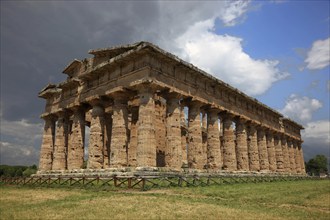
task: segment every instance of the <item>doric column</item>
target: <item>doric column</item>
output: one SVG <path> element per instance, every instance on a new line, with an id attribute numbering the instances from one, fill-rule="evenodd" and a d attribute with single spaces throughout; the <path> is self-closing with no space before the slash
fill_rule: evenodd
<path id="1" fill-rule="evenodd" d="M 171 168 L 180 169 L 182 165 L 182 151 L 181 138 L 180 109 L 179 96 L 176 94 L 170 94 L 167 98 L 166 122 L 166 139 L 165 158 L 166 166 Z"/>
<path id="2" fill-rule="evenodd" d="M 219 117 L 218 116 L 219 109 L 209 109 L 207 114 L 208 118 L 207 131 L 207 160 L 208 168 L 213 169 L 217 169 L 217 170 L 221 168 L 222 161 L 221 160 L 220 143 L 220 139 L 218 121 Z"/>
<path id="3" fill-rule="evenodd" d="M 279 136 L 277 134 L 275 135 L 274 136 L 274 143 L 275 149 L 276 165 L 276 171 L 279 172 L 283 172 L 285 171 L 284 166 L 283 155 L 281 143 Z"/>
<path id="4" fill-rule="evenodd" d="M 90 134 L 88 151 L 88 163 L 87 167 L 90 169 L 99 169 L 103 168 L 103 164 L 104 160 L 103 156 L 104 140 L 104 126 L 105 122 L 104 113 L 104 109 L 101 105 L 97 104 L 93 105 L 91 123 L 90 130 Z"/>
<path id="5" fill-rule="evenodd" d="M 67 157 L 67 153 L 68 135 L 68 116 L 66 112 L 62 111 L 58 113 L 58 118 L 56 132 L 55 142 L 54 153 L 53 164 L 52 169 L 55 170 L 63 170 L 67 168 L 67 160 L 66 162 Z"/>
<path id="6" fill-rule="evenodd" d="M 156 151 L 156 166 L 159 167 L 165 167 L 167 162 L 166 161 L 166 100 L 159 96 L 158 96 L 156 101 L 155 102 L 155 116 L 154 121 L 155 131 Z"/>
<path id="7" fill-rule="evenodd" d="M 131 108 L 131 113 L 130 132 L 130 137 L 128 153 L 128 162 L 129 166 L 134 167 L 138 166 L 137 165 L 137 132 L 138 114 L 138 108 L 133 107 L 135 108 Z"/>
<path id="8" fill-rule="evenodd" d="M 113 108 L 112 123 L 112 129 L 111 146 L 110 163 L 110 167 L 123 167 L 127 166 L 128 158 L 127 159 L 128 136 L 128 119 L 127 100 L 125 94 L 117 94 L 114 98 Z"/>
<path id="9" fill-rule="evenodd" d="M 44 126 L 43 135 L 40 153 L 39 170 L 42 171 L 52 170 L 53 157 L 55 133 L 55 117 L 50 115 L 51 116 L 43 117 L 43 118 L 45 122 Z"/>
<path id="10" fill-rule="evenodd" d="M 205 129 L 207 129 L 207 121 L 208 115 L 207 117 L 207 112 L 208 111 L 204 110 L 202 112 L 202 127 Z"/>
<path id="11" fill-rule="evenodd" d="M 275 153 L 274 138 L 272 131 L 269 131 L 269 129 L 266 133 L 267 149 L 269 165 L 269 170 L 273 172 L 275 172 L 277 170 L 276 157 Z"/>
<path id="12" fill-rule="evenodd" d="M 259 127 L 257 132 L 258 140 L 258 148 L 259 156 L 260 170 L 262 171 L 269 170 L 268 152 L 267 151 L 267 143 L 264 128 L 260 127 Z"/>
<path id="13" fill-rule="evenodd" d="M 287 143 L 287 139 L 285 135 L 282 135 L 281 139 L 282 151 L 283 153 L 284 167 L 285 172 L 289 173 L 290 171 L 290 163 L 288 147 Z"/>
<path id="14" fill-rule="evenodd" d="M 295 140 L 294 139 L 292 143 L 293 143 L 294 154 L 295 164 L 295 172 L 297 173 L 301 173 L 301 164 L 300 157 L 301 157 L 298 147 L 297 141 Z"/>
<path id="15" fill-rule="evenodd" d="M 289 159 L 290 167 L 289 171 L 290 169 L 290 173 L 296 173 L 295 170 L 295 165 L 294 150 L 293 146 L 292 141 L 291 139 L 288 139 L 287 143 L 288 147 Z"/>
<path id="16" fill-rule="evenodd" d="M 112 128 L 112 114 L 110 113 L 105 112 L 104 116 L 105 120 L 104 127 L 104 138 L 103 157 L 103 168 L 107 168 L 110 167 L 110 162 L 111 146 Z"/>
<path id="17" fill-rule="evenodd" d="M 72 134 L 70 136 L 70 141 L 68 147 L 67 165 L 68 170 L 77 169 L 81 169 L 83 168 L 84 158 L 84 152 L 85 130 L 85 113 L 84 109 L 77 107 L 73 109 L 73 112 Z"/>
<path id="18" fill-rule="evenodd" d="M 236 151 L 237 165 L 237 169 L 240 170 L 245 171 L 249 171 L 249 164 L 248 149 L 247 136 L 246 121 L 240 118 L 236 122 Z"/>
<path id="19" fill-rule="evenodd" d="M 300 154 L 300 156 L 301 160 L 300 158 L 301 166 L 301 173 L 305 174 L 306 173 L 305 166 L 304 158 L 303 154 L 303 150 L 301 144 L 301 142 L 298 143 L 298 147 Z"/>
<path id="20" fill-rule="evenodd" d="M 182 102 L 181 105 L 180 111 L 181 121 L 181 139 L 182 157 L 182 164 L 183 166 L 187 166 L 188 165 L 187 154 L 187 132 L 185 128 L 187 127 L 186 124 L 184 108 L 184 104 Z"/>
<path id="21" fill-rule="evenodd" d="M 138 138 L 137 151 L 137 166 L 144 167 L 142 166 L 147 166 L 156 167 L 156 153 L 155 130 L 154 124 L 155 112 L 155 108 L 154 93 L 152 89 L 147 87 L 142 87 L 139 92 L 140 102 L 139 110 L 138 131 L 138 135 L 137 140 Z"/>
<path id="22" fill-rule="evenodd" d="M 191 102 L 189 106 L 188 115 L 188 128 L 189 132 L 188 139 L 188 164 L 189 168 L 198 169 L 203 169 L 205 164 L 204 163 L 203 157 L 204 157 L 203 153 L 202 144 L 202 133 L 201 126 L 200 111 L 201 103 L 197 102 Z"/>
<path id="23" fill-rule="evenodd" d="M 255 125 L 251 123 L 249 126 L 248 135 L 248 149 L 249 163 L 249 167 L 250 171 L 259 171 L 260 169 L 259 157 L 257 135 L 257 130 Z"/>
<path id="24" fill-rule="evenodd" d="M 236 154 L 235 149 L 235 135 L 233 125 L 232 116 L 228 114 L 222 114 L 221 116 L 223 123 L 223 168 L 224 170 L 233 171 L 237 170 Z"/>

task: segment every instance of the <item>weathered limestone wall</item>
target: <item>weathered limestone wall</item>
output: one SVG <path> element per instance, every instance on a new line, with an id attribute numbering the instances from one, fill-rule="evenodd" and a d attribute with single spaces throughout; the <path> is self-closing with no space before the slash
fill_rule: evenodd
<path id="1" fill-rule="evenodd" d="M 267 148 L 268 157 L 269 165 L 269 170 L 273 172 L 275 172 L 277 169 L 276 159 L 275 150 L 274 141 L 274 137 L 272 133 L 268 131 L 266 134 Z"/>
<path id="2" fill-rule="evenodd" d="M 245 121 L 241 120 L 243 119 L 238 119 L 236 123 L 236 151 L 237 165 L 237 169 L 240 170 L 244 171 L 245 170 L 249 170 L 249 161 L 248 152 L 247 133 Z"/>
<path id="3" fill-rule="evenodd" d="M 166 144 L 165 155 L 166 165 L 167 167 L 171 167 L 179 170 L 182 166 L 182 162 L 183 156 L 181 140 L 181 109 L 179 101 L 180 101 L 179 96 L 175 95 L 167 98 L 167 109 L 166 116 L 167 114 L 166 125 Z"/>
<path id="4" fill-rule="evenodd" d="M 138 133 L 137 132 L 138 114 L 138 109 L 136 108 L 132 108 L 131 111 L 130 131 L 130 139 L 128 149 L 128 166 L 135 167 L 137 166 L 137 137 Z"/>
<path id="5" fill-rule="evenodd" d="M 108 113 L 105 113 L 105 123 L 104 140 L 103 157 L 103 168 L 107 168 L 110 167 L 110 162 L 111 146 L 112 128 L 112 115 Z"/>
<path id="6" fill-rule="evenodd" d="M 41 147 L 40 155 L 39 170 L 43 171 L 52 169 L 53 157 L 54 144 L 55 126 L 55 118 L 51 117 L 45 117 L 44 119 L 45 123 L 44 127 L 43 136 Z"/>
<path id="7" fill-rule="evenodd" d="M 103 168 L 103 164 L 104 160 L 103 156 L 104 140 L 104 127 L 105 123 L 104 116 L 104 108 L 99 105 L 95 105 L 93 106 L 90 130 L 89 148 L 88 163 L 87 167 L 90 169 L 99 169 Z"/>
<path id="8" fill-rule="evenodd" d="M 233 122 L 231 116 L 227 115 L 228 114 L 224 114 L 221 116 L 223 120 L 223 168 L 224 170 L 233 171 L 237 170 L 236 156 L 235 149 L 235 135 L 233 127 Z"/>
<path id="9" fill-rule="evenodd" d="M 202 142 L 202 133 L 201 126 L 200 111 L 200 107 L 201 107 L 200 103 L 195 102 L 191 102 L 189 107 L 188 116 L 188 127 L 189 131 L 188 138 L 188 164 L 189 168 L 199 169 L 203 169 L 205 164 L 204 163 L 203 155 Z"/>
<path id="10" fill-rule="evenodd" d="M 296 172 L 295 168 L 295 164 L 294 151 L 292 140 L 288 140 L 287 142 L 288 146 L 289 156 L 289 161 L 290 171 L 288 171 L 294 173 Z"/>
<path id="11" fill-rule="evenodd" d="M 257 130 L 255 126 L 256 125 L 251 124 L 249 125 L 248 140 L 248 147 L 249 165 L 249 169 L 252 171 L 258 171 L 260 170 L 259 155 L 258 147 L 257 134 Z"/>
<path id="12" fill-rule="evenodd" d="M 301 144 L 299 147 L 301 162 L 301 173 L 305 173 L 306 172 L 305 167 L 304 159 L 303 154 L 303 149 L 301 148 Z"/>
<path id="13" fill-rule="evenodd" d="M 58 119 L 57 124 L 55 141 L 54 154 L 52 170 L 63 170 L 67 168 L 67 162 L 66 158 L 67 154 L 68 134 L 67 129 L 68 131 L 68 117 L 65 112 L 60 112 L 58 115 Z"/>
<path id="14" fill-rule="evenodd" d="M 84 109 L 79 109 L 79 108 L 74 111 L 73 115 L 72 132 L 70 136 L 70 143 L 68 147 L 67 163 L 67 167 L 69 170 L 74 169 L 79 169 L 83 168 L 84 158 L 84 152 L 85 130 L 85 114 Z"/>
<path id="15" fill-rule="evenodd" d="M 156 134 L 155 132 L 156 138 L 156 166 L 159 167 L 165 167 L 167 162 L 166 159 L 166 103 L 161 102 L 164 100 L 160 99 L 155 102 L 155 113 L 154 111 L 155 119 L 154 123 Z"/>
<path id="16" fill-rule="evenodd" d="M 269 163 L 268 159 L 267 144 L 266 139 L 265 132 L 262 128 L 258 128 L 257 132 L 258 142 L 259 161 L 260 163 L 260 170 L 263 171 L 269 170 Z"/>
<path id="17" fill-rule="evenodd" d="M 218 120 L 219 118 L 217 109 L 210 109 L 208 112 L 207 117 L 208 115 L 207 124 L 207 164 L 209 169 L 213 169 L 218 170 L 222 167 L 221 153 L 220 148 L 220 136 L 218 124 Z"/>
<path id="18" fill-rule="evenodd" d="M 276 171 L 279 172 L 283 172 L 285 171 L 284 166 L 284 160 L 283 155 L 281 142 L 278 135 L 275 135 L 274 138 L 275 153 L 276 159 Z"/>
<path id="19" fill-rule="evenodd" d="M 59 85 L 49 85 L 39 93 L 40 97 L 45 98 L 47 102 L 43 118 L 58 118 L 57 124 L 46 120 L 40 158 L 40 170 L 70 170 L 82 168 L 84 160 L 85 125 L 90 126 L 90 138 L 88 150 L 88 168 L 97 169 L 112 167 L 165 167 L 179 171 L 183 168 L 235 171 L 257 171 L 299 173 L 305 173 L 300 132 L 302 126 L 289 119 L 284 118 L 281 114 L 226 84 L 152 45 L 144 42 L 136 45 L 90 51 L 95 57 L 80 61 L 74 60 L 63 72 L 68 75 L 67 80 Z M 184 105 L 188 106 L 188 117 L 189 123 L 185 123 Z M 221 113 L 221 123 L 219 123 L 218 113 Z M 92 116 L 88 113 L 92 107 Z"/>
<path id="20" fill-rule="evenodd" d="M 139 96 L 140 96 L 139 116 L 138 125 L 138 129 L 137 158 L 137 166 L 142 167 L 147 166 L 156 167 L 156 146 L 154 121 L 155 119 L 154 115 L 155 109 L 154 93 L 151 89 L 147 88 L 141 88 Z"/>
<path id="21" fill-rule="evenodd" d="M 180 111 L 181 129 L 181 140 L 182 158 L 182 166 L 186 167 L 188 166 L 187 151 L 187 132 L 185 128 L 187 127 L 186 121 L 185 118 L 184 106 L 185 105 L 181 104 Z"/>
<path id="22" fill-rule="evenodd" d="M 290 172 L 291 169 L 290 168 L 289 152 L 288 148 L 287 139 L 283 136 L 282 135 L 281 142 L 283 155 L 284 163 L 284 168 L 285 172 Z"/>
<path id="23" fill-rule="evenodd" d="M 295 166 L 295 170 L 297 173 L 301 173 L 301 165 L 300 156 L 300 152 L 299 152 L 297 143 L 295 141 L 293 142 L 294 152 Z"/>
<path id="24" fill-rule="evenodd" d="M 118 96 L 114 101 L 113 107 L 112 124 L 111 150 L 110 159 L 110 167 L 120 167 L 127 166 L 128 162 L 127 154 L 128 140 L 128 117 L 127 102 L 126 97 L 122 97 Z"/>

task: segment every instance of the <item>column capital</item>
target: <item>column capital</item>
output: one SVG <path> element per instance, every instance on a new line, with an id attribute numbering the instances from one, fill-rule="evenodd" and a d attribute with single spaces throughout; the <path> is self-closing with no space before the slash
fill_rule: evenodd
<path id="1" fill-rule="evenodd" d="M 281 141 L 286 143 L 287 141 L 287 136 L 283 134 L 281 134 L 280 137 Z"/>
<path id="2" fill-rule="evenodd" d="M 70 112 L 70 110 L 63 108 L 60 109 L 55 113 L 58 119 L 60 118 L 64 118 L 69 116 Z"/>
<path id="3" fill-rule="evenodd" d="M 55 114 L 49 113 L 51 114 L 45 114 L 41 115 L 41 118 L 45 121 L 50 120 L 48 121 L 53 121 L 57 120 L 58 116 Z"/>
<path id="4" fill-rule="evenodd" d="M 85 107 L 87 106 L 80 105 L 76 105 L 72 107 L 71 106 L 70 110 L 75 113 L 76 112 L 85 112 L 87 108 Z"/>
<path id="5" fill-rule="evenodd" d="M 233 121 L 235 119 L 235 115 L 230 112 L 226 111 L 221 111 L 219 114 L 220 118 L 224 120 L 227 119 L 229 119 Z"/>
<path id="6" fill-rule="evenodd" d="M 188 106 L 190 107 L 201 108 L 203 105 L 204 104 L 197 100 L 192 100 L 188 102 Z"/>
<path id="7" fill-rule="evenodd" d="M 240 124 L 244 124 L 248 125 L 250 121 L 249 119 L 244 116 L 240 116 L 242 115 L 238 116 L 235 116 L 234 121 L 236 122 L 234 123 Z"/>
<path id="8" fill-rule="evenodd" d="M 266 130 L 266 139 L 269 140 L 274 138 L 274 133 L 272 132 L 267 132 Z"/>
<path id="9" fill-rule="evenodd" d="M 94 105 L 92 111 L 92 115 L 93 117 L 100 116 L 104 115 L 104 109 L 102 105 Z"/>
<path id="10" fill-rule="evenodd" d="M 207 113 L 218 114 L 222 111 L 218 108 L 214 107 L 211 106 L 211 107 L 206 108 L 205 110 Z"/>
<path id="11" fill-rule="evenodd" d="M 182 95 L 178 93 L 174 92 L 169 92 L 165 93 L 163 97 L 168 101 L 169 100 L 180 100 L 182 97 Z"/>

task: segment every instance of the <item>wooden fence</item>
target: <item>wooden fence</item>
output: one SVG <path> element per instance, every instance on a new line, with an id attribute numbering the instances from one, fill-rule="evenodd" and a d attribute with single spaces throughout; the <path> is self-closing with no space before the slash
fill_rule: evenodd
<path id="1" fill-rule="evenodd" d="M 287 181 L 309 180 L 322 179 L 318 177 L 300 176 L 278 176 L 258 175 L 242 176 L 238 175 L 216 176 L 212 175 L 204 176 L 199 176 L 195 175 L 189 176 L 176 176 L 125 176 L 101 177 L 47 177 L 28 177 L 24 178 L 2 177 L 0 179 L 0 184 L 5 185 L 15 185 L 44 187 L 56 187 L 65 186 L 63 187 L 98 188 L 114 189 L 118 188 L 133 189 L 148 190 L 153 188 L 174 187 L 194 187 L 199 186 L 220 185 L 227 184 L 250 183 L 270 182 Z"/>

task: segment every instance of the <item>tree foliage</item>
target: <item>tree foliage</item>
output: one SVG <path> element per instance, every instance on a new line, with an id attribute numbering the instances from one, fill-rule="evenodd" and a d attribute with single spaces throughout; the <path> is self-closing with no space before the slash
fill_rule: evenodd
<path id="1" fill-rule="evenodd" d="M 27 177 L 31 175 L 36 173 L 37 171 L 37 167 L 36 165 L 28 166 L 16 166 L 4 165 L 0 165 L 0 176 L 9 177 L 21 177 L 23 176 Z"/>
<path id="2" fill-rule="evenodd" d="M 327 157 L 324 155 L 316 155 L 316 156 L 308 161 L 306 165 L 306 169 L 307 173 L 308 173 L 312 175 L 320 175 L 320 173 L 326 173 L 328 172 L 327 163 Z"/>

